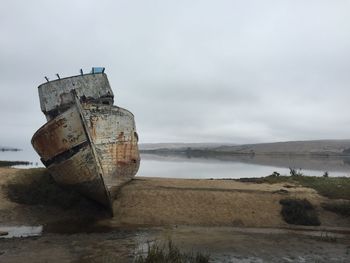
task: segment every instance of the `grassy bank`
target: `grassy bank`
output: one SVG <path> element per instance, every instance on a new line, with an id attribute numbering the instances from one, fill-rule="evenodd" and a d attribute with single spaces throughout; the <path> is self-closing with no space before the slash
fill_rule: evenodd
<path id="1" fill-rule="evenodd" d="M 266 183 L 273 184 L 280 183 L 284 183 L 286 187 L 293 187 L 293 185 L 299 185 L 305 187 L 311 188 L 315 190 L 321 195 L 334 200 L 322 204 L 323 209 L 334 212 L 338 214 L 346 217 L 350 217 L 350 178 L 344 177 L 324 177 L 306 176 L 301 173 L 294 173 L 291 169 L 291 176 L 281 176 L 275 173 L 269 176 L 260 178 L 244 178 L 237 180 L 243 182 Z M 337 199 L 343 199 L 341 200 L 335 200 Z"/>
<path id="2" fill-rule="evenodd" d="M 290 185 L 296 184 L 305 187 L 311 188 L 316 190 L 319 194 L 332 199 L 343 199 L 350 200 L 350 178 L 344 177 L 326 177 L 306 176 L 302 175 L 290 176 L 282 176 L 270 175 L 270 176 L 258 178 L 246 178 L 238 179 L 238 181 L 244 182 L 267 183 L 272 184 L 279 183 L 292 184 Z"/>

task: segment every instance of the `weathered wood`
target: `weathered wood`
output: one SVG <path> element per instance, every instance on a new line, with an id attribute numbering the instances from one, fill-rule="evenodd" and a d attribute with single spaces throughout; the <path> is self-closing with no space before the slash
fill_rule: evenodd
<path id="1" fill-rule="evenodd" d="M 101 73 L 99 74 L 88 74 L 59 79 L 41 84 L 38 88 L 41 108 L 47 119 L 50 120 L 66 110 L 74 104 L 75 104 L 75 97 L 72 93 L 73 89 L 81 101 L 93 101 L 99 104 L 107 103 L 112 105 L 114 96 L 106 75 L 106 74 Z"/>

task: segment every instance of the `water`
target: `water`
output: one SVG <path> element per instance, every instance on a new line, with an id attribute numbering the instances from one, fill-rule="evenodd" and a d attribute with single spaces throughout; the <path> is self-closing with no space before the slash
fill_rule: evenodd
<path id="1" fill-rule="evenodd" d="M 27 147 L 20 151 L 0 151 L 0 160 L 3 161 L 22 161 L 29 162 L 29 164 L 27 165 L 17 165 L 13 167 L 17 168 L 26 168 L 43 167 L 43 165 L 40 160 L 40 158 L 33 148 Z"/>
<path id="2" fill-rule="evenodd" d="M 281 258 L 286 261 L 292 261 L 297 258 L 301 262 L 313 261 L 327 262 L 331 259 L 335 262 L 347 262 L 348 258 L 342 239 L 348 237 L 344 234 L 319 231 L 292 231 L 288 229 L 250 229 L 228 228 L 200 228 L 190 227 L 186 229 L 177 226 L 172 229 L 166 228 L 162 230 L 148 229 L 140 231 L 136 229 L 126 230 L 115 228 L 110 224 L 105 225 L 91 224 L 73 220 L 67 220 L 36 226 L 21 225 L 17 226 L 0 226 L 0 238 L 6 238 L 2 244 L 0 255 L 3 259 L 25 259 L 30 262 L 52 260 L 52 255 L 70 259 L 76 262 L 114 262 L 117 257 L 122 262 L 132 262 L 135 252 L 146 251 L 148 242 L 152 240 L 158 240 L 171 237 L 176 244 L 182 244 L 181 249 L 188 250 L 204 251 L 210 254 L 213 262 L 280 262 Z M 199 158 L 183 155 L 172 155 L 167 156 L 159 155 L 142 154 L 142 159 L 138 176 L 181 178 L 226 178 L 259 177 L 268 175 L 275 171 L 281 174 L 289 174 L 289 167 L 302 168 L 303 174 L 321 176 L 325 171 L 329 171 L 329 176 L 350 176 L 350 161 L 346 158 L 320 158 L 251 156 L 218 156 L 210 158 Z M 29 161 L 33 163 L 30 167 L 37 167 L 42 166 L 36 153 L 32 149 L 19 152 L 0 152 L 0 160 L 21 161 Z M 41 236 L 41 238 L 21 240 L 20 246 L 16 237 Z M 338 242 L 319 242 L 319 240 L 334 240 Z M 247 252 L 252 246 L 255 253 Z M 277 249 L 275 244 L 281 244 Z M 307 235 L 308 239 L 302 237 Z"/>
<path id="3" fill-rule="evenodd" d="M 270 175 L 275 171 L 283 175 L 289 175 L 289 167 L 297 169 L 302 169 L 302 173 L 306 175 L 321 176 L 327 171 L 330 177 L 341 176 L 350 177 L 350 157 L 312 157 L 298 156 L 300 157 L 276 156 L 272 157 L 266 156 L 211 156 L 211 158 L 200 158 L 183 155 L 164 155 L 142 154 L 140 168 L 137 176 L 152 177 L 183 178 L 192 179 L 229 178 L 236 178 L 259 177 Z M 0 151 L 0 160 L 13 161 L 29 161 L 31 165 L 17 165 L 16 168 L 22 168 L 43 167 L 39 157 L 32 148 L 28 147 L 21 151 L 14 152 L 8 151 L 4 152 Z"/>
<path id="4" fill-rule="evenodd" d="M 182 178 L 188 179 L 195 178 L 207 179 L 214 178 L 234 178 L 257 177 L 268 175 L 275 171 L 285 174 L 289 171 L 287 168 L 278 168 L 271 166 L 267 166 L 248 164 L 237 162 L 223 162 L 212 160 L 208 160 L 202 159 L 198 160 L 188 159 L 175 159 L 171 158 L 167 159 L 159 159 L 151 156 L 143 155 L 141 166 L 137 176 L 154 177 L 159 177 Z"/>
<path id="5" fill-rule="evenodd" d="M 0 234 L 1 232 L 0 238 L 5 238 L 24 237 L 39 236 L 42 234 L 43 228 L 42 226 L 0 226 Z"/>
<path id="6" fill-rule="evenodd" d="M 340 176 L 350 177 L 350 161 L 346 158 L 324 158 L 320 157 L 316 158 L 298 157 L 279 157 L 257 156 L 253 157 L 249 156 L 220 156 L 212 158 L 195 158 L 184 155 L 170 155 L 166 156 L 162 155 L 143 154 L 142 157 L 140 169 L 137 176 L 154 177 L 182 178 L 191 179 L 202 179 L 237 178 L 260 177 L 271 175 L 274 171 L 283 175 L 289 175 L 290 168 L 301 169 L 302 174 L 313 176 L 321 176 L 327 171 L 329 176 L 333 177 Z"/>

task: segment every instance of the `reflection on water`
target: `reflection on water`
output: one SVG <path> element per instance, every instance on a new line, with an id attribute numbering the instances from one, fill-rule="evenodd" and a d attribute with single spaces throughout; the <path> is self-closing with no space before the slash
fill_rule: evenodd
<path id="1" fill-rule="evenodd" d="M 283 175 L 289 175 L 289 167 L 297 169 L 301 169 L 304 175 L 322 176 L 327 171 L 330 176 L 350 176 L 350 157 L 294 156 L 277 156 L 257 155 L 253 156 L 243 155 L 222 155 L 206 157 L 195 157 L 184 154 L 179 154 L 163 155 L 142 153 L 140 169 L 137 176 L 156 177 L 183 178 L 231 178 L 254 177 L 260 177 L 269 175 L 275 171 Z M 43 167 L 39 157 L 30 146 L 22 151 L 12 152 L 4 152 L 0 151 L 0 160 L 9 161 L 27 161 L 30 165 L 16 165 L 12 167 L 20 168 Z"/>
<path id="2" fill-rule="evenodd" d="M 0 238 L 6 238 L 23 237 L 38 236 L 42 234 L 43 227 L 41 226 L 0 226 Z"/>
<path id="3" fill-rule="evenodd" d="M 43 166 L 38 155 L 32 148 L 28 147 L 20 151 L 0 151 L 0 161 L 20 162 L 19 163 L 15 163 L 9 165 L 12 167 L 19 168 L 26 168 L 43 167 Z"/>
<path id="4" fill-rule="evenodd" d="M 185 156 L 187 155 L 166 155 L 142 154 L 141 165 L 137 176 L 156 177 L 187 178 L 233 178 L 260 177 L 269 175 L 275 171 L 283 175 L 289 175 L 289 167 L 297 169 L 302 169 L 302 173 L 306 175 L 322 176 L 326 170 L 330 176 L 350 176 L 350 159 L 339 157 L 310 157 L 300 156 L 296 157 L 288 156 L 227 156 L 212 156 L 209 158 Z"/>

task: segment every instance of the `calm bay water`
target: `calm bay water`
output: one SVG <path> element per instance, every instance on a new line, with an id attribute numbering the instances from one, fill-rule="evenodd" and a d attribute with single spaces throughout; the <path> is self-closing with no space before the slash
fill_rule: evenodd
<path id="1" fill-rule="evenodd" d="M 0 151 L 0 160 L 3 161 L 26 161 L 31 163 L 28 165 L 20 165 L 14 167 L 18 168 L 24 168 L 39 167 L 43 167 L 42 162 L 41 164 L 40 158 L 34 150 L 34 149 L 28 147 L 20 151 Z"/>
<path id="2" fill-rule="evenodd" d="M 137 176 L 158 177 L 185 178 L 201 178 L 205 179 L 214 178 L 236 178 L 259 177 L 268 176 L 274 172 L 278 172 L 282 175 L 289 175 L 289 167 L 299 170 L 300 169 L 303 174 L 313 176 L 322 176 L 326 170 L 330 176 L 343 176 L 350 177 L 350 160 L 342 158 L 309 158 L 301 157 L 297 158 L 293 157 L 276 157 L 260 156 L 256 157 L 242 156 L 225 157 L 221 156 L 216 158 L 190 158 L 184 155 L 169 156 L 165 156 L 149 154 L 143 154 L 140 169 Z"/>
<path id="3" fill-rule="evenodd" d="M 260 177 L 269 175 L 275 171 L 283 175 L 289 175 L 289 167 L 297 169 L 302 169 L 302 173 L 306 175 L 322 176 L 326 170 L 330 176 L 345 176 L 350 177 L 350 158 L 327 158 L 315 157 L 311 158 L 303 157 L 281 157 L 257 156 L 253 157 L 249 156 L 222 156 L 207 158 L 201 158 L 191 157 L 184 155 L 170 155 L 166 156 L 162 155 L 146 154 L 142 154 L 140 168 L 137 176 L 151 177 L 176 178 L 202 178 L 206 179 L 213 178 L 231 178 Z M 33 149 L 29 147 L 23 151 L 13 152 L 4 152 L 0 151 L 0 160 L 13 161 L 30 161 L 32 164 L 28 166 L 15 166 L 18 168 L 43 167 L 39 157 Z"/>
<path id="4" fill-rule="evenodd" d="M 143 155 L 142 164 L 138 173 L 137 176 L 156 177 L 184 178 L 189 179 L 201 178 L 205 179 L 216 178 L 235 178 L 258 177 L 269 175 L 274 171 L 277 171 L 283 174 L 289 173 L 289 169 L 285 168 L 278 168 L 271 166 L 266 166 L 233 162 L 222 162 L 211 160 L 175 160 L 171 158 L 167 160 L 163 159 L 161 160 Z"/>

